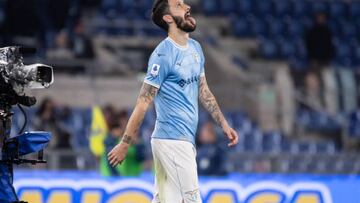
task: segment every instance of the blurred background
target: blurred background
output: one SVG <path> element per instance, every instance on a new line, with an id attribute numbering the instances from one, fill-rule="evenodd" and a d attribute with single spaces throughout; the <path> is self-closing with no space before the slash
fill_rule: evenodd
<path id="1" fill-rule="evenodd" d="M 203 177 L 216 176 L 228 177 L 235 174 L 250 174 L 255 177 L 268 174 L 282 174 L 286 181 L 294 180 L 295 174 L 315 175 L 303 177 L 306 180 L 318 175 L 333 177 L 355 177 L 359 186 L 360 160 L 359 154 L 360 146 L 360 1 L 352 0 L 187 0 L 198 23 L 197 31 L 190 35 L 202 44 L 206 59 L 206 74 L 209 84 L 230 124 L 240 135 L 239 145 L 229 149 L 220 129 L 213 123 L 210 117 L 204 110 L 200 110 L 197 145 L 199 175 Z M 26 109 L 28 117 L 27 130 L 45 130 L 53 133 L 53 138 L 46 152 L 47 165 L 17 167 L 26 175 L 38 171 L 73 171 L 92 172 L 106 176 L 138 176 L 152 170 L 152 156 L 149 142 L 156 116 L 153 107 L 147 112 L 136 143 L 131 149 L 128 157 L 123 165 L 114 169 L 109 166 L 105 156 L 119 140 L 133 108 L 145 74 L 150 53 L 167 35 L 149 20 L 153 0 L 0 0 L 0 46 L 19 45 L 37 48 L 38 54 L 24 57 L 26 63 L 41 62 L 55 67 L 55 84 L 49 89 L 31 92 L 39 99 L 37 106 Z M 24 116 L 14 107 L 13 136 L 18 133 L 24 122 Z M 332 193 L 333 202 L 360 202 L 353 199 L 339 201 Z M 314 202 L 330 202 L 325 197 Z M 255 182 L 263 179 L 254 178 Z"/>

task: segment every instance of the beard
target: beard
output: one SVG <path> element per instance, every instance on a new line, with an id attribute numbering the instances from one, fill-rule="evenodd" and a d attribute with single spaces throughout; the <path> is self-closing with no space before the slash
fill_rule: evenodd
<path id="1" fill-rule="evenodd" d="M 177 28 L 185 32 L 190 33 L 196 30 L 196 22 L 194 18 L 190 16 L 186 17 L 174 16 L 172 16 L 177 26 Z"/>

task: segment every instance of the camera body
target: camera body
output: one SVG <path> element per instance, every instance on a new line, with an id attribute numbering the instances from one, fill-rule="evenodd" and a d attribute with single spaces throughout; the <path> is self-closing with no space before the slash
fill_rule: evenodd
<path id="1" fill-rule="evenodd" d="M 29 132 L 23 133 L 24 126 L 19 136 L 10 138 L 12 113 L 11 109 L 13 105 L 18 105 L 24 114 L 26 123 L 26 114 L 20 105 L 31 106 L 36 103 L 36 98 L 27 96 L 24 93 L 26 88 L 34 89 L 43 88 L 48 88 L 54 82 L 53 69 L 50 65 L 38 64 L 24 65 L 23 60 L 23 54 L 31 53 L 35 52 L 34 49 L 26 49 L 21 47 L 14 46 L 10 47 L 0 48 L 0 202 L 10 203 L 20 202 L 13 186 L 13 164 L 20 164 L 27 163 L 34 164 L 47 162 L 43 160 L 43 150 L 51 138 L 51 134 L 47 132 Z M 24 159 L 21 156 L 35 152 L 38 152 L 38 158 L 34 160 Z"/>
<path id="2" fill-rule="evenodd" d="M 24 65 L 23 60 L 23 55 L 30 51 L 24 48 L 13 46 L 15 47 L 8 47 L 0 48 L 0 75 L 2 79 L 0 79 L 0 86 L 4 85 L 4 83 L 11 85 L 14 90 L 19 94 L 23 94 L 25 88 L 35 89 L 42 88 L 48 88 L 52 84 L 54 80 L 53 73 L 53 68 L 50 66 L 42 64 L 38 64 Z"/>

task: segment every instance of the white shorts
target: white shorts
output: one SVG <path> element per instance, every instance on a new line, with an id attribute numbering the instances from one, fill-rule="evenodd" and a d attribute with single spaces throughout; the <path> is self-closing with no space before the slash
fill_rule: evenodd
<path id="1" fill-rule="evenodd" d="M 185 141 L 162 139 L 157 139 L 153 138 L 151 141 L 151 145 L 154 159 L 155 169 L 155 191 L 152 203 L 202 203 L 198 182 L 196 158 L 196 150 L 192 143 Z"/>

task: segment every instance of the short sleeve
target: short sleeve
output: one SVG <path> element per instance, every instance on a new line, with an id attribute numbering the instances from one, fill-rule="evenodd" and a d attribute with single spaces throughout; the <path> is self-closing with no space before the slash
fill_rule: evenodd
<path id="1" fill-rule="evenodd" d="M 201 64 L 200 71 L 200 76 L 204 76 L 205 74 L 205 59 L 203 51 L 201 46 L 199 42 L 195 41 L 196 47 L 197 51 L 198 50 L 200 57 L 200 66 Z"/>
<path id="2" fill-rule="evenodd" d="M 164 54 L 159 54 L 155 51 L 151 56 L 149 61 L 148 66 L 146 77 L 145 76 L 144 82 L 155 87 L 160 88 L 162 84 L 165 80 L 167 78 L 169 67 L 169 65 L 166 59 L 166 55 Z"/>
<path id="3" fill-rule="evenodd" d="M 204 76 L 205 74 L 205 58 L 201 47 L 199 44 L 200 48 L 200 53 L 201 61 L 200 59 L 201 63 L 200 76 Z"/>

